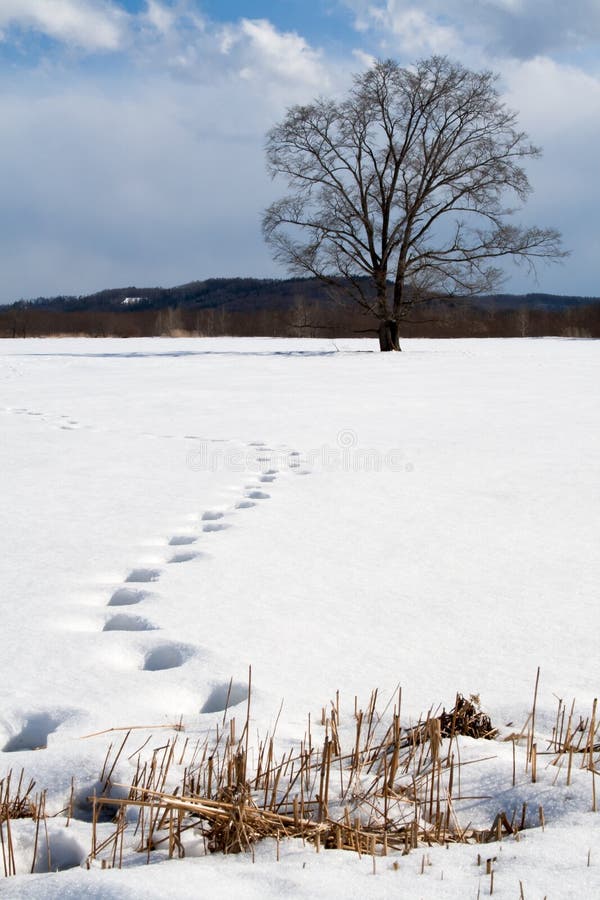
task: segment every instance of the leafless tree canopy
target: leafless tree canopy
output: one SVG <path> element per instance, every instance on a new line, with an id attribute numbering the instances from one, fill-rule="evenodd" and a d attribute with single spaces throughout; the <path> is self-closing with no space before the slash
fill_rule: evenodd
<path id="1" fill-rule="evenodd" d="M 398 349 L 398 324 L 417 304 L 428 300 L 492 292 L 502 279 L 498 261 L 507 256 L 533 264 L 537 258 L 555 259 L 563 256 L 559 233 L 551 228 L 521 227 L 510 222 L 516 208 L 525 201 L 531 189 L 522 163 L 541 153 L 517 127 L 516 114 L 501 103 L 492 72 L 472 72 L 444 57 L 432 57 L 407 70 L 388 60 L 355 77 L 353 86 L 345 100 L 318 99 L 309 106 L 293 106 L 267 136 L 267 156 L 270 173 L 286 178 L 290 193 L 267 209 L 263 223 L 264 235 L 276 255 L 293 273 L 312 274 L 332 285 L 342 285 L 365 310 L 380 320 L 381 349 Z"/>

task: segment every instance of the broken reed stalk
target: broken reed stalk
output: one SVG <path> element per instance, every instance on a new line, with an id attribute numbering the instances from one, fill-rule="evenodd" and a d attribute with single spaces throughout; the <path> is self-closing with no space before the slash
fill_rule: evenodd
<path id="1" fill-rule="evenodd" d="M 589 729 L 588 738 L 586 749 L 588 756 L 588 768 L 593 771 L 594 768 L 594 761 L 593 757 L 594 749 L 594 741 L 596 729 L 597 697 L 593 702 L 592 712 Z"/>
<path id="2" fill-rule="evenodd" d="M 532 762 L 533 748 L 533 744 L 535 740 L 535 724 L 537 701 L 540 673 L 540 668 L 538 665 L 536 676 L 533 701 L 531 716 L 531 729 L 530 731 L 531 737 L 528 750 L 528 758 L 529 762 Z"/>
<path id="3" fill-rule="evenodd" d="M 102 735 L 119 731 L 148 730 L 159 730 L 164 729 L 174 731 L 180 731 L 184 729 L 181 721 L 177 723 L 148 725 L 133 725 L 117 727 L 113 727 L 84 735 L 78 739 L 83 740 Z"/>

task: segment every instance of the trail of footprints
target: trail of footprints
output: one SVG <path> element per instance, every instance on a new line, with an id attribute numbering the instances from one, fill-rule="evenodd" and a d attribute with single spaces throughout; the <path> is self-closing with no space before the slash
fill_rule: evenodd
<path id="1" fill-rule="evenodd" d="M 48 414 L 40 411 L 34 410 L 24 407 L 1 407 L 0 411 L 11 414 L 29 417 L 40 420 L 50 427 L 62 430 L 92 429 L 91 425 L 83 425 L 79 422 L 70 416 L 65 414 L 57 415 Z"/>
<path id="2" fill-rule="evenodd" d="M 0 412 L 8 415 L 24 417 L 25 420 L 40 422 L 51 428 L 68 431 L 83 430 L 95 432 L 112 432 L 113 429 L 96 425 L 83 423 L 67 414 L 57 414 L 24 407 L 0 406 Z M 206 444 L 217 445 L 226 443 L 226 439 L 186 433 L 187 434 L 158 433 L 145 431 L 137 433 L 138 437 L 154 439 L 194 441 L 202 442 Z M 263 445 L 258 442 L 252 442 L 246 446 L 260 451 Z M 294 451 L 290 455 L 289 467 L 294 468 L 293 456 L 298 454 Z"/>
<path id="3" fill-rule="evenodd" d="M 261 441 L 248 445 L 256 449 L 256 460 L 261 468 L 253 483 L 246 485 L 243 496 L 228 510 L 210 509 L 203 512 L 198 523 L 198 533 L 192 534 L 185 532 L 173 534 L 167 542 L 167 549 L 172 552 L 165 565 L 178 565 L 209 555 L 197 546 L 203 535 L 212 535 L 234 527 L 226 518 L 240 510 L 249 509 L 270 498 L 270 493 L 264 488 L 273 484 L 281 472 L 271 465 L 272 458 L 268 449 Z M 160 579 L 163 570 L 153 567 L 137 567 L 132 569 L 121 586 L 114 591 L 107 604 L 112 613 L 106 621 L 102 631 L 159 631 L 158 627 L 143 615 L 138 613 L 140 606 L 148 596 L 156 597 L 154 586 Z M 141 666 L 142 670 L 154 672 L 179 667 L 194 654 L 195 649 L 183 644 L 163 641 L 147 651 Z M 215 689 L 200 712 L 213 712 L 223 710 L 227 704 L 234 705 L 247 698 L 238 696 L 246 688 L 226 685 Z M 287 456 L 287 464 L 292 471 L 299 466 L 300 453 L 292 450 Z M 137 606 L 135 612 L 126 608 Z"/>
<path id="4" fill-rule="evenodd" d="M 249 445 L 257 450 L 257 462 L 263 467 L 253 483 L 246 485 L 243 496 L 227 511 L 207 510 L 201 516 L 198 525 L 199 533 L 195 534 L 184 532 L 171 536 L 166 545 L 170 555 L 165 565 L 178 565 L 209 555 L 196 547 L 202 535 L 212 535 L 232 527 L 232 523 L 225 520 L 227 515 L 234 515 L 237 511 L 252 508 L 271 497 L 265 486 L 273 485 L 280 473 L 277 468 L 272 467 L 268 448 L 261 441 Z M 115 589 L 107 603 L 109 614 L 103 627 L 102 632 L 143 632 L 160 631 L 159 627 L 143 615 L 143 604 L 148 597 L 156 597 L 155 585 L 160 581 L 163 569 L 153 566 L 133 567 L 120 587 Z M 46 748 L 49 735 L 57 730 L 69 714 L 34 712 L 24 717 L 22 728 L 1 748 L 3 752 L 31 751 Z M 157 643 L 146 651 L 140 667 L 143 671 L 156 672 L 180 667 L 196 652 L 196 648 L 182 643 L 163 641 Z M 221 712 L 247 700 L 247 685 L 231 682 L 215 686 L 201 709 L 200 714 Z M 300 468 L 300 455 L 296 450 L 286 454 L 286 464 L 291 471 L 297 470 L 298 474 L 308 474 L 308 470 Z"/>
<path id="5" fill-rule="evenodd" d="M 160 580 L 162 569 L 151 567 L 139 567 L 131 570 L 122 586 L 116 589 L 108 601 L 108 608 L 120 608 L 106 619 L 103 631 L 128 631 L 135 632 L 160 630 L 143 615 L 128 612 L 125 608 L 142 604 L 146 598 L 152 595 L 156 596 L 153 586 Z M 201 534 L 211 535 L 232 527 L 231 523 L 225 520 L 225 512 L 220 510 L 205 510 L 201 516 L 199 523 L 200 534 L 176 533 L 167 541 L 167 547 L 173 550 L 166 565 L 179 565 L 208 555 L 201 550 L 195 549 Z M 179 643 L 163 642 L 146 651 L 141 668 L 145 671 L 155 672 L 180 667 L 194 654 L 194 648 Z M 253 484 L 246 487 L 244 497 L 235 504 L 232 511 L 250 508 L 256 505 L 256 501 L 269 499 L 270 495 Z M 219 710 L 219 698 L 223 691 L 218 687 L 204 704 L 203 712 Z M 270 469 L 257 477 L 257 484 L 274 482 L 278 474 L 277 469 Z M 231 689 L 228 701 L 223 695 L 223 709 L 227 702 L 231 705 L 242 701 L 234 697 Z M 258 457 L 261 464 L 266 457 Z"/>

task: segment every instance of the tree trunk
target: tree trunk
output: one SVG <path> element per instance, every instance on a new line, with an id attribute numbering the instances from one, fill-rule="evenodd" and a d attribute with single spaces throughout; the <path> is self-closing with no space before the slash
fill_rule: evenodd
<path id="1" fill-rule="evenodd" d="M 391 319 L 380 321 L 379 330 L 379 342 L 381 351 L 400 351 L 399 338 L 398 323 Z"/>

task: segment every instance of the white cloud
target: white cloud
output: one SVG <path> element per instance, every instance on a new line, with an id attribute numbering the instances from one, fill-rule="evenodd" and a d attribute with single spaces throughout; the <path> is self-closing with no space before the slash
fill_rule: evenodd
<path id="1" fill-rule="evenodd" d="M 373 21 L 386 36 L 383 45 L 387 47 L 394 46 L 403 53 L 409 53 L 414 57 L 433 54 L 456 54 L 462 44 L 455 28 L 439 21 L 420 7 L 412 6 L 393 0 L 388 0 L 386 7 L 369 7 L 369 13 Z"/>
<path id="2" fill-rule="evenodd" d="M 328 61 L 301 36 L 295 33 L 279 31 L 269 20 L 241 19 L 235 22 L 219 23 L 203 18 L 192 4 L 183 0 L 175 6 L 168 6 L 159 0 L 147 0 L 146 12 L 130 19 L 129 56 L 139 67 L 165 77 L 171 76 L 188 81 L 216 86 L 223 80 L 255 82 L 261 95 L 266 94 L 278 102 L 285 93 L 288 103 L 306 101 L 320 89 L 328 89 L 333 64 Z"/>
<path id="3" fill-rule="evenodd" d="M 352 52 L 352 56 L 356 59 L 359 64 L 361 68 L 369 68 L 376 64 L 376 57 L 371 54 L 367 53 L 361 49 L 355 48 Z"/>
<path id="4" fill-rule="evenodd" d="M 172 7 L 168 7 L 156 0 L 147 0 L 147 9 L 145 15 L 146 22 L 163 35 L 169 33 L 176 23 L 176 14 Z"/>
<path id="5" fill-rule="evenodd" d="M 227 24 L 221 28 L 218 41 L 218 46 L 221 53 L 227 56 L 239 41 L 239 29 L 232 24 Z"/>
<path id="6" fill-rule="evenodd" d="M 598 230 L 597 225 L 597 210 L 600 203 L 600 185 L 598 181 L 597 147 L 600 143 L 600 77 L 591 75 L 572 65 L 561 64 L 547 57 L 538 57 L 525 61 L 511 60 L 503 64 L 502 81 L 508 105 L 519 111 L 519 123 L 543 149 L 543 158 L 529 166 L 529 176 L 534 190 L 521 218 L 532 224 L 552 225 L 563 230 L 565 246 L 573 253 L 566 264 L 545 274 L 546 290 L 557 293 L 579 293 L 598 296 L 597 263 Z"/>
<path id="7" fill-rule="evenodd" d="M 223 54 L 230 54 L 234 48 L 240 64 L 239 71 L 243 78 L 271 78 L 282 79 L 314 89 L 327 83 L 328 78 L 320 54 L 309 45 L 304 38 L 295 33 L 278 31 L 268 20 L 262 19 L 257 20 L 243 19 L 238 23 L 228 25 L 222 31 L 220 45 Z"/>
<path id="8" fill-rule="evenodd" d="M 600 40 L 600 3 L 596 0 L 526 0 L 423 0 L 418 5 L 412 0 L 344 0 L 346 6 L 354 12 L 356 28 L 361 32 L 374 31 L 384 46 L 390 45 L 390 32 L 398 38 L 398 52 L 410 53 L 411 58 L 430 51 L 454 52 L 452 47 L 474 45 L 496 56 L 512 56 L 524 59 L 555 52 L 578 52 Z"/>
<path id="9" fill-rule="evenodd" d="M 6 37 L 10 40 L 11 28 L 27 29 L 39 32 L 88 52 L 126 50 L 130 58 L 142 68 L 204 83 L 226 77 L 263 82 L 264 90 L 278 94 L 286 90 L 291 101 L 305 99 L 305 93 L 329 88 L 329 66 L 324 62 L 322 54 L 297 33 L 280 31 L 267 19 L 242 19 L 224 24 L 208 20 L 201 15 L 195 0 L 180 0 L 176 4 L 163 0 L 146 0 L 145 9 L 130 15 L 114 0 L 0 0 L 0 41 L 3 27 L 8 29 Z"/>
<path id="10" fill-rule="evenodd" d="M 520 110 L 521 117 L 527 120 L 527 126 L 547 138 L 569 138 L 579 144 L 589 144 L 591 137 L 595 139 L 594 156 L 600 139 L 600 77 L 585 72 L 576 66 L 561 64 L 550 58 L 541 56 L 527 61 L 508 61 L 501 67 L 508 103 Z"/>
<path id="11" fill-rule="evenodd" d="M 0 26 L 7 29 L 15 26 L 40 32 L 60 41 L 90 50 L 116 50 L 122 45 L 129 17 L 122 9 L 109 2 L 101 0 L 3 0 L 0 4 Z"/>

